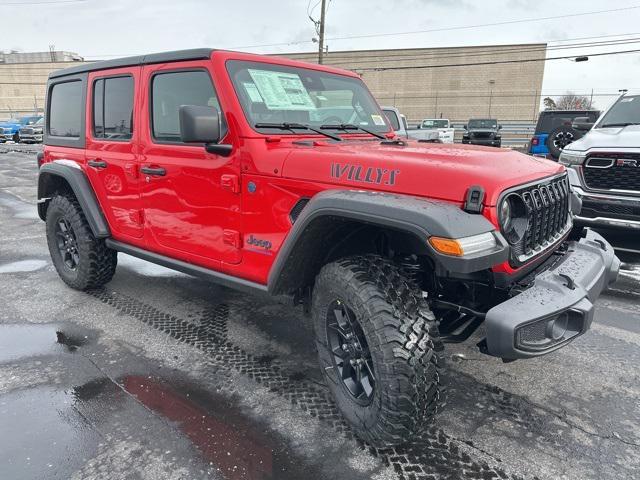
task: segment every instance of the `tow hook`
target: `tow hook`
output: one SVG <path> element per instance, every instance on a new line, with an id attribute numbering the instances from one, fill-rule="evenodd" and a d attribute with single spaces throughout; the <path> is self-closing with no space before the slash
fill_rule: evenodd
<path id="1" fill-rule="evenodd" d="M 564 285 L 571 290 L 575 290 L 575 283 L 572 278 L 565 274 L 557 274 L 562 278 L 564 278 L 568 282 Z"/>

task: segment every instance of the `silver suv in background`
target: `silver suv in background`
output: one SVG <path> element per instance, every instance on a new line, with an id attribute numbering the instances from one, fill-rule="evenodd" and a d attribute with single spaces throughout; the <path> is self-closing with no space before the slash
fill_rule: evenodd
<path id="1" fill-rule="evenodd" d="M 588 117 L 577 117 L 573 123 L 573 128 L 588 132 L 581 138 L 565 147 L 558 160 L 568 167 L 570 180 L 574 190 L 582 200 L 582 211 L 575 219 L 576 223 L 591 226 L 620 228 L 640 233 L 640 91 L 635 94 L 624 93 L 595 123 L 590 123 Z"/>

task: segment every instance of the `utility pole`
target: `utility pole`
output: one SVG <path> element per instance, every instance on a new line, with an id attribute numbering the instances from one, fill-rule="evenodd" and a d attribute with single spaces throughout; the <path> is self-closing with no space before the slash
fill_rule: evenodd
<path id="1" fill-rule="evenodd" d="M 326 0 L 321 0 L 321 11 L 319 27 L 318 36 L 319 34 L 319 41 L 318 62 L 319 64 L 323 64 L 324 46 L 325 19 L 326 7 Z"/>

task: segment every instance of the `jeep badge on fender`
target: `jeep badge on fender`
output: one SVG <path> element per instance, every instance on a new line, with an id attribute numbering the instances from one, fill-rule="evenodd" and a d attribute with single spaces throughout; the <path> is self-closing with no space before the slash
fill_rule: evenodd
<path id="1" fill-rule="evenodd" d="M 46 235 L 51 259 L 61 279 L 72 288 L 89 291 L 107 284 L 115 273 L 119 251 L 243 291 L 285 295 L 305 306 L 303 315 L 310 315 L 320 369 L 337 407 L 359 437 L 377 448 L 411 441 L 425 433 L 441 401 L 441 378 L 457 372 L 443 369 L 444 343 L 465 341 L 484 322 L 479 352 L 507 360 L 534 358 L 562 348 L 589 330 L 595 313 L 593 302 L 616 277 L 620 263 L 609 244 L 589 228 L 571 235 L 581 202 L 574 196 L 565 167 L 506 149 L 394 140 L 392 128 L 361 78 L 353 72 L 289 59 L 220 50 L 196 49 L 82 64 L 50 73 L 47 85 L 43 156 L 39 158 L 38 214 L 46 223 Z M 464 211 L 469 191 L 477 204 Z"/>

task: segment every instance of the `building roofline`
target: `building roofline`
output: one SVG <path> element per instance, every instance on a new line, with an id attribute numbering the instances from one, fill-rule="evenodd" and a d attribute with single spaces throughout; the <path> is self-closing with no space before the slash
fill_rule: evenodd
<path id="1" fill-rule="evenodd" d="M 209 59 L 214 49 L 208 48 L 193 49 L 172 51 L 151 54 L 134 56 L 102 61 L 94 62 L 58 70 L 50 73 L 49 78 L 55 78 L 82 73 L 109 69 L 123 67 L 161 63 L 177 61 L 200 60 Z"/>
<path id="2" fill-rule="evenodd" d="M 352 53 L 354 54 L 368 52 L 368 53 L 377 52 L 387 53 L 396 52 L 430 50 L 447 50 L 470 49 L 505 48 L 503 47 L 547 47 L 547 42 L 541 42 L 539 43 L 503 44 L 480 45 L 460 46 L 432 47 L 392 48 L 394 49 L 372 49 L 350 50 L 339 50 L 331 51 L 326 54 L 328 59 L 333 54 L 347 54 Z M 300 55 L 317 55 L 318 51 L 311 51 L 307 52 L 288 52 L 268 54 L 269 55 L 279 56 Z"/>

